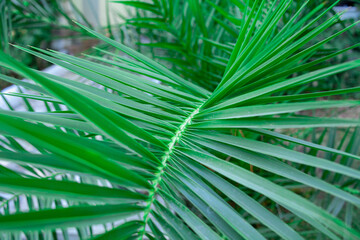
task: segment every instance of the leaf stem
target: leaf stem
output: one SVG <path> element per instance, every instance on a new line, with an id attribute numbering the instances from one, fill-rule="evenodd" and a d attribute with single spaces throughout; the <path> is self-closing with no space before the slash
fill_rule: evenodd
<path id="1" fill-rule="evenodd" d="M 161 166 L 160 164 L 159 171 L 155 174 L 155 178 L 152 184 L 152 188 L 149 192 L 149 200 L 146 207 L 144 211 L 144 217 L 142 231 L 141 229 L 139 239 L 142 240 L 145 233 L 145 230 L 152 208 L 151 208 L 156 198 L 156 195 L 158 191 L 160 182 L 162 181 L 162 176 L 167 165 L 168 160 L 170 159 L 174 149 L 176 145 L 180 140 L 187 126 L 191 124 L 191 122 L 194 117 L 199 111 L 202 106 L 203 105 L 201 105 L 190 114 L 179 127 L 177 131 L 173 137 L 172 137 L 170 142 L 168 145 L 167 151 L 165 153 L 162 157 Z"/>

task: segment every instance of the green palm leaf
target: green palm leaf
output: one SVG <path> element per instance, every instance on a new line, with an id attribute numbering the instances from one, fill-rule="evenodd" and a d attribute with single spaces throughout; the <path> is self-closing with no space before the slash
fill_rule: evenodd
<path id="1" fill-rule="evenodd" d="M 358 91 L 358 87 L 327 92 L 286 95 L 286 91 L 360 66 L 359 60 L 326 67 L 320 66 L 314 71 L 308 70 L 343 51 L 308 62 L 315 52 L 338 34 L 312 45 L 312 41 L 338 20 L 339 14 L 313 27 L 331 8 L 318 7 L 306 18 L 298 20 L 306 5 L 301 6 L 289 21 L 283 19 L 293 1 L 256 1 L 252 4 L 247 1 L 231 1 L 231 5 L 224 5 L 192 0 L 186 2 L 181 29 L 194 22 L 198 24 L 198 35 L 189 46 L 201 46 L 201 69 L 208 69 L 212 60 L 223 59 L 226 65 L 213 72 L 222 76 L 214 81 L 215 87 L 205 86 L 206 79 L 185 79 L 195 74 L 183 75 L 178 71 L 174 72 L 152 59 L 142 54 L 79 24 L 85 30 L 128 56 L 102 51 L 104 56 L 75 57 L 49 50 L 18 48 L 60 66 L 90 81 L 90 84 L 54 76 L 28 68 L 0 52 L 0 65 L 31 80 L 35 83 L 25 83 L 1 74 L 1 79 L 38 92 L 31 94 L 16 93 L 10 95 L 23 98 L 28 103 L 29 111 L 0 110 L 0 159 L 7 164 L 0 168 L 0 190 L 11 195 L 1 203 L 0 234 L 5 237 L 18 237 L 21 231 L 29 239 L 37 239 L 41 233 L 46 239 L 51 234 L 57 238 L 59 232 L 69 239 L 70 229 L 75 227 L 79 238 L 84 239 L 309 239 L 319 237 L 330 239 L 360 239 L 359 225 L 351 222 L 350 210 L 360 207 L 358 157 L 355 149 L 359 146 L 358 131 L 350 128 L 344 135 L 339 146 L 321 146 L 323 138 L 335 139 L 333 133 L 324 132 L 317 143 L 293 136 L 290 129 L 309 128 L 314 135 L 317 127 L 358 127 L 360 123 L 358 119 L 349 119 L 303 116 L 301 111 L 345 107 L 358 107 L 360 102 L 352 100 L 320 101 L 299 100 Z M 180 2 L 162 1 L 151 2 L 117 1 L 173 20 L 177 18 L 175 8 Z M 210 33 L 209 29 L 223 26 L 216 19 L 220 15 L 241 29 L 235 43 L 220 43 Z M 57 108 L 44 112 L 34 112 L 30 102 L 35 100 Z M 307 147 L 311 151 L 298 152 L 294 144 Z M 319 204 L 315 196 L 325 194 L 327 200 Z M 217 56 L 218 49 L 225 49 L 232 54 Z M 23 196 L 27 199 L 28 210 L 21 209 Z M 205 16 L 203 6 L 211 9 L 209 16 Z M 17 165 L 22 170 L 12 170 L 9 163 Z M 236 14 L 227 14 L 225 9 L 229 6 Z M 31 199 L 37 199 L 41 206 L 36 208 Z M 101 226 L 101 232 L 92 232 L 96 226 Z M 317 155 L 319 150 L 331 155 Z M 12 203 L 17 206 L 13 212 Z"/>

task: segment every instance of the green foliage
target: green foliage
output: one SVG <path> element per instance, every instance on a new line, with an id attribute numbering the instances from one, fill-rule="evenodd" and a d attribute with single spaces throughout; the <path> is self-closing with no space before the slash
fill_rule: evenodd
<path id="1" fill-rule="evenodd" d="M 5 164 L 0 169 L 0 191 L 10 194 L 1 203 L 0 232 L 3 239 L 18 238 L 25 235 L 28 239 L 69 239 L 72 228 L 80 239 L 343 239 L 360 239 L 360 229 L 358 218 L 360 204 L 359 191 L 359 120 L 310 116 L 302 115 L 303 111 L 359 106 L 360 100 L 338 100 L 316 101 L 317 98 L 360 91 L 358 87 L 324 92 L 300 93 L 298 89 L 314 81 L 320 81 L 336 74 L 360 67 L 360 59 L 329 66 L 321 64 L 345 51 L 341 50 L 315 57 L 320 48 L 356 24 L 314 43 L 312 41 L 337 22 L 340 14 L 324 19 L 331 8 L 322 5 L 301 18 L 305 6 L 301 7 L 285 20 L 293 1 L 230 1 L 208 2 L 207 8 L 212 14 L 204 14 L 203 1 L 169 1 L 163 0 L 143 3 L 130 1 L 124 3 L 164 16 L 153 27 L 154 19 L 132 23 L 161 30 L 171 26 L 166 22 L 179 23 L 182 29 L 173 28 L 175 45 L 163 45 L 173 50 L 188 49 L 178 59 L 179 69 L 173 71 L 138 52 L 79 24 L 87 32 L 123 53 L 119 55 L 101 50 L 103 57 L 96 56 L 76 57 L 50 50 L 17 46 L 21 50 L 63 67 L 88 80 L 89 84 L 55 76 L 29 68 L 5 54 L 0 52 L 0 65 L 30 79 L 33 83 L 23 82 L 4 75 L 0 78 L 31 90 L 38 94 L 11 94 L 23 98 L 29 111 L 0 110 L 0 158 Z M 40 101 L 48 108 L 47 112 L 33 112 L 30 101 Z M 183 3 L 184 15 L 178 15 L 174 9 Z M 232 35 L 236 36 L 236 43 L 223 41 Z"/>
<path id="2" fill-rule="evenodd" d="M 130 30 L 133 25 L 143 37 L 139 40 L 140 50 L 146 54 L 150 51 L 154 57 L 161 60 L 165 65 L 172 66 L 174 71 L 191 81 L 197 81 L 206 88 L 213 90 L 221 79 L 225 70 L 233 48 L 243 24 L 251 24 L 241 21 L 241 12 L 245 10 L 245 1 L 238 0 L 234 1 L 185 1 L 179 0 L 166 4 L 162 1 L 155 1 L 151 4 L 147 3 L 143 6 L 139 1 L 131 1 L 112 1 L 116 3 L 120 3 L 134 8 L 137 14 L 127 19 L 126 23 Z M 335 6 L 339 2 L 311 0 L 313 1 L 292 1 L 281 17 L 280 22 L 275 27 L 270 34 L 274 34 L 290 21 L 294 21 L 293 16 L 297 16 L 297 21 L 306 22 L 323 6 L 328 7 Z M 351 28 L 340 40 L 326 42 L 314 53 L 309 55 L 304 61 L 315 60 L 321 56 L 327 56 L 334 53 L 338 49 L 343 49 L 359 42 L 359 28 Z M 354 70 L 328 78 L 328 81 L 323 81 L 316 85 L 317 90 L 328 90 L 343 87 L 353 87 L 357 85 L 359 77 L 358 72 Z M 328 26 L 326 31 L 314 38 L 310 43 L 314 44 L 322 39 L 341 31 L 347 25 L 351 25 L 354 20 L 346 20 L 336 19 L 332 24 Z M 322 61 L 322 64 L 330 66 L 351 59 L 358 58 L 359 47 L 355 46 L 349 52 L 341 52 L 336 56 L 332 56 L 331 60 Z M 263 5 L 263 11 L 258 13 L 256 17 L 258 24 L 248 30 L 255 31 L 271 7 L 271 1 L 248 1 Z M 309 84 L 303 87 L 302 92 L 314 92 L 313 86 Z M 336 15 L 332 8 L 324 15 L 328 17 Z M 319 26 L 321 21 L 313 23 L 309 30 Z M 312 65 L 312 69 L 317 68 Z"/>
<path id="3" fill-rule="evenodd" d="M 82 22 L 88 26 L 91 26 L 87 19 L 81 13 L 76 7 L 71 0 L 64 1 L 54 0 L 44 0 L 40 1 L 32 0 L 25 1 L 5 0 L 0 0 L 0 49 L 6 52 L 27 65 L 36 68 L 41 68 L 36 62 L 34 57 L 22 51 L 18 51 L 15 49 L 10 49 L 10 44 L 18 44 L 26 46 L 28 45 L 46 48 L 50 47 L 50 42 L 56 38 L 67 38 L 72 37 L 69 35 L 83 35 L 80 29 L 73 26 L 72 20 L 67 14 L 67 12 L 64 8 L 65 2 L 69 4 L 72 11 L 78 18 Z M 64 36 L 55 36 L 53 35 L 60 31 L 67 32 Z"/>

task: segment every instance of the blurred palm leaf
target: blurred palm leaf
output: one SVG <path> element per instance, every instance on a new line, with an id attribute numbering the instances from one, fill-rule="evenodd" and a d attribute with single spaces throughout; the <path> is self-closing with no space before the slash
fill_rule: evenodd
<path id="1" fill-rule="evenodd" d="M 52 40 L 59 38 L 64 38 L 83 36 L 85 32 L 73 24 L 72 20 L 68 14 L 69 11 L 75 16 L 77 20 L 87 26 L 92 27 L 88 20 L 86 18 L 73 3 L 72 0 L 65 1 L 51 0 L 52 1 L 46 0 L 39 1 L 31 0 L 24 1 L 12 0 L 0 0 L 0 49 L 17 58 L 27 65 L 32 67 L 36 66 L 34 57 L 21 51 L 9 48 L 9 44 L 32 45 L 30 46 L 49 47 Z M 60 30 L 64 32 L 60 34 L 55 32 Z M 70 11 L 65 8 L 68 3 Z"/>

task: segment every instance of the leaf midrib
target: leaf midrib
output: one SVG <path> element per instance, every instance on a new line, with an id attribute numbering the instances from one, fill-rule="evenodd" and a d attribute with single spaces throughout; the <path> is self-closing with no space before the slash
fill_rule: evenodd
<path id="1" fill-rule="evenodd" d="M 190 125 L 192 120 L 195 116 L 197 114 L 198 114 L 203 104 L 202 104 L 191 113 L 184 121 L 179 127 L 177 131 L 173 137 L 171 139 L 170 143 L 168 144 L 168 148 L 164 155 L 161 158 L 161 164 L 159 168 L 159 171 L 155 174 L 155 178 L 151 186 L 152 186 L 151 190 L 149 192 L 149 200 L 146 207 L 144 211 L 143 229 L 140 232 L 139 240 L 140 239 L 142 240 L 145 233 L 145 229 L 152 209 L 152 206 L 156 198 L 156 195 L 159 189 L 159 184 L 162 180 L 162 176 L 165 171 L 165 169 L 167 165 L 168 160 L 170 159 L 176 145 L 180 140 L 182 136 L 188 125 Z"/>

